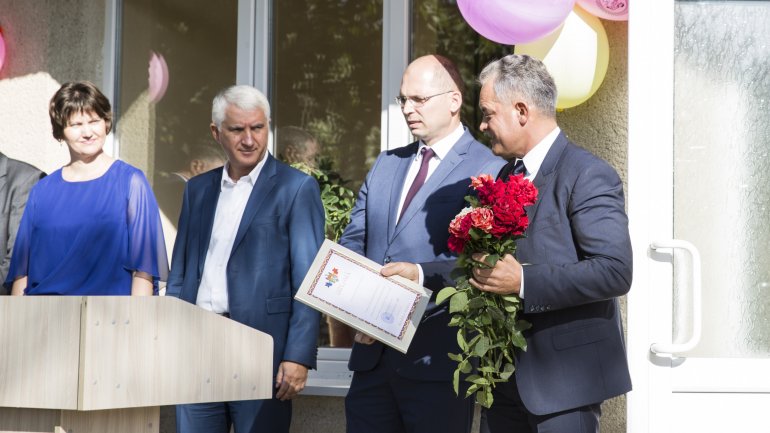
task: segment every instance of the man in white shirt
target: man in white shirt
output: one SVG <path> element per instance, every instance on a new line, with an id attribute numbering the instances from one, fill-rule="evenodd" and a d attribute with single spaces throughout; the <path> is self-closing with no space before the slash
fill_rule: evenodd
<path id="1" fill-rule="evenodd" d="M 219 93 L 213 100 L 211 130 L 214 138 L 223 148 L 228 160 L 223 169 L 210 171 L 189 180 L 186 186 L 166 295 L 180 298 L 269 334 L 274 338 L 275 396 L 270 400 L 261 400 L 183 405 L 177 406 L 177 424 L 179 433 L 229 433 L 231 425 L 237 433 L 254 433 L 258 431 L 288 432 L 291 418 L 291 400 L 305 385 L 308 368 L 315 368 L 319 317 L 317 312 L 293 299 L 323 240 L 324 214 L 318 185 L 313 178 L 278 161 L 267 152 L 270 108 L 265 96 L 253 87 L 241 85 L 228 88 Z"/>

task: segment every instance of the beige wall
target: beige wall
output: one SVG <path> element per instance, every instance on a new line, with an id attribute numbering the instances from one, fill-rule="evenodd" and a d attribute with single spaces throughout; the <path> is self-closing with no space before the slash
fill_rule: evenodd
<path id="1" fill-rule="evenodd" d="M 0 0 L 0 21 L 7 47 L 6 62 L 0 73 L 0 151 L 11 157 L 29 162 L 47 172 L 52 172 L 70 159 L 65 147 L 53 139 L 47 112 L 49 99 L 64 81 L 87 79 L 102 85 L 102 49 L 104 38 L 104 2 L 89 0 Z"/>
<path id="2" fill-rule="evenodd" d="M 47 113 L 48 100 L 62 82 L 73 80 L 87 79 L 102 85 L 102 48 L 104 40 L 104 2 L 92 0 L 0 0 L 0 22 L 8 47 L 6 63 L 0 74 L 0 150 L 9 156 L 27 161 L 48 172 L 55 170 L 68 160 L 67 149 L 52 138 Z M 572 140 L 610 162 L 626 180 L 627 158 L 627 23 L 603 21 L 610 43 L 610 66 L 603 84 L 594 96 L 582 105 L 559 113 L 558 118 L 562 128 Z M 344 403 L 342 398 L 301 397 L 295 402 L 293 432 L 344 432 Z M 625 399 L 616 399 L 605 404 L 601 430 L 606 433 L 620 433 L 625 431 Z M 173 412 L 165 407 L 162 431 L 173 432 Z M 145 120 L 137 120 L 137 124 L 146 124 Z M 144 119 L 146 115 L 138 115 L 137 119 Z"/>

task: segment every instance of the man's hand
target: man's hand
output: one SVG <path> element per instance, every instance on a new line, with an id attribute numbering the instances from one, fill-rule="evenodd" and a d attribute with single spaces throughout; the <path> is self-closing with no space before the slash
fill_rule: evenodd
<path id="1" fill-rule="evenodd" d="M 479 290 L 503 295 L 514 294 L 518 294 L 521 288 L 522 268 L 521 264 L 511 254 L 507 254 L 499 260 L 493 268 L 473 268 L 473 277 L 468 281 Z M 484 263 L 485 254 L 476 253 L 472 257 L 476 262 Z"/>
<path id="2" fill-rule="evenodd" d="M 394 262 L 386 265 L 381 269 L 380 273 L 385 277 L 396 275 L 398 275 L 408 279 L 416 283 L 419 283 L 419 271 L 416 264 L 405 262 Z"/>
<path id="3" fill-rule="evenodd" d="M 275 386 L 278 390 L 276 394 L 276 398 L 283 401 L 289 400 L 295 397 L 304 387 L 306 383 L 308 374 L 308 369 L 303 365 L 289 361 L 283 361 L 279 366 Z"/>
<path id="4" fill-rule="evenodd" d="M 376 340 L 372 338 L 367 335 L 357 331 L 354 337 L 354 341 L 360 344 L 370 345 L 374 343 Z"/>

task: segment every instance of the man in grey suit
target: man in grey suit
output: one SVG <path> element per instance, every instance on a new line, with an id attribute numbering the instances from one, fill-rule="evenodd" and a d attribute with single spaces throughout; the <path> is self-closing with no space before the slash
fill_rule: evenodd
<path id="1" fill-rule="evenodd" d="M 449 277 L 456 258 L 447 247 L 449 223 L 465 205 L 464 197 L 468 194 L 472 176 L 497 173 L 505 163 L 473 138 L 460 122 L 463 86 L 457 67 L 445 57 L 430 55 L 416 59 L 404 72 L 397 100 L 412 134 L 419 140 L 407 146 L 383 152 L 372 167 L 359 193 L 349 224 L 340 240 L 341 244 L 379 263 L 387 265 L 382 272 L 386 276 L 397 274 L 414 280 L 435 292 L 452 283 Z M 346 400 L 347 431 L 371 433 L 421 432 L 464 433 L 469 431 L 472 417 L 472 400 L 455 395 L 452 385 L 453 362 L 446 356 L 450 352 L 457 352 L 456 329 L 448 327 L 449 317 L 446 305 L 437 306 L 431 301 L 407 353 L 403 354 L 357 333 L 349 365 L 354 374 Z"/>
<path id="2" fill-rule="evenodd" d="M 624 203 L 623 185 L 617 173 L 607 163 L 570 142 L 557 126 L 555 115 L 556 86 L 542 62 L 526 55 L 510 55 L 488 65 L 481 73 L 480 106 L 484 116 L 480 127 L 491 139 L 493 152 L 511 161 L 500 173 L 500 178 L 507 180 L 510 174 L 523 173 L 538 188 L 538 200 L 527 211 L 530 221 L 526 239 L 518 240 L 516 257 L 507 255 L 491 269 L 476 268 L 471 283 L 482 290 L 500 294 L 517 293 L 523 298 L 523 318 L 533 325 L 525 334 L 528 349 L 516 353 L 517 370 L 509 382 L 498 384 L 494 391 L 494 404 L 486 413 L 490 432 L 539 432 L 570 433 L 599 431 L 600 405 L 604 400 L 628 392 L 631 388 L 617 298 L 629 292 L 632 276 L 632 254 Z"/>
<path id="3" fill-rule="evenodd" d="M 0 244 L 5 249 L 0 266 L 0 281 L 5 281 L 9 268 L 11 256 L 17 232 L 30 190 L 46 174 L 36 168 L 26 163 L 9 158 L 0 152 L 0 207 Z M 8 295 L 6 289 L 0 285 L 0 295 Z"/>

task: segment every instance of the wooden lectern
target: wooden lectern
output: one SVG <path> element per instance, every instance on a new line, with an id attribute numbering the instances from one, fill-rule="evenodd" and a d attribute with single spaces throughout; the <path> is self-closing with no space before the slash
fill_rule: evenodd
<path id="1" fill-rule="evenodd" d="M 186 403 L 263 399 L 272 398 L 273 342 L 269 335 L 174 298 L 166 297 L 20 297 L 0 296 L 0 432 L 135 433 L 159 432 L 159 406 Z"/>

